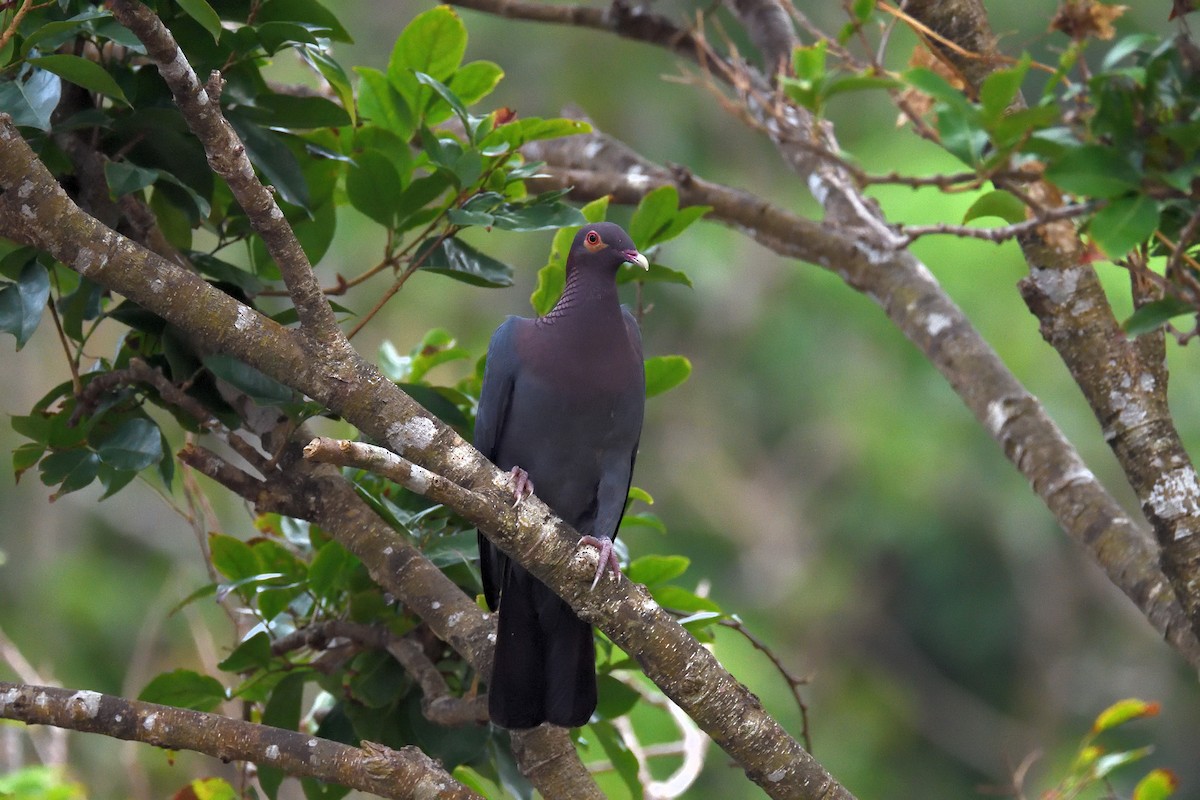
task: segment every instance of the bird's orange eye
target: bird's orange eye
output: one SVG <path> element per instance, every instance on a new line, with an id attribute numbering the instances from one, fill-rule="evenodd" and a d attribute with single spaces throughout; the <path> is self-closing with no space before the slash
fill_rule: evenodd
<path id="1" fill-rule="evenodd" d="M 590 245 L 595 245 L 600 242 L 600 238 L 598 234 L 594 231 L 589 231 L 585 238 L 586 243 Z"/>

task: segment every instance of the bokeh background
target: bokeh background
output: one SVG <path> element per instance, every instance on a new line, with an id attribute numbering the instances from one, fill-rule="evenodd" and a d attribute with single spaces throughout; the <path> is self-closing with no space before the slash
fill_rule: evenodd
<path id="1" fill-rule="evenodd" d="M 1053 782 L 1098 711 L 1131 695 L 1162 703 L 1162 714 L 1112 738 L 1112 746 L 1155 745 L 1144 767 L 1114 781 L 1120 792 L 1151 765 L 1169 767 L 1181 778 L 1180 797 L 1200 797 L 1200 696 L 1195 677 L 1054 521 L 942 379 L 873 304 L 821 269 L 779 258 L 728 228 L 703 221 L 655 255 L 657 261 L 690 274 L 695 288 L 654 284 L 643 332 L 647 355 L 684 353 L 695 365 L 690 382 L 650 401 L 635 481 L 654 496 L 667 536 L 637 528 L 624 535 L 633 554 L 682 553 L 693 560 L 687 580 L 704 583 L 724 608 L 735 611 L 792 671 L 812 677 L 804 693 L 817 758 L 860 798 L 968 798 L 1006 787 L 1019 764 L 1038 753 L 1025 785 L 1031 798 Z M 192 530 L 153 484 L 140 482 L 102 504 L 94 487 L 52 503 L 34 473 L 15 485 L 10 469 L 0 469 L 0 646 L 62 685 L 135 695 L 155 673 L 179 666 L 210 671 L 232 642 L 227 619 L 201 603 L 168 617 L 176 603 L 207 580 Z M 782 167 L 768 141 L 727 114 L 704 89 L 675 80 L 693 70 L 658 50 L 592 32 L 501 20 L 463 10 L 471 38 L 467 57 L 497 61 L 507 76 L 485 105 L 506 105 L 528 116 L 555 116 L 569 103 L 652 160 L 684 164 L 703 177 L 745 189 L 807 214 L 819 214 L 802 181 Z M 1039 397 L 1103 482 L 1137 513 L 1096 422 L 1014 289 L 1026 268 L 1015 246 L 926 237 L 913 247 L 1026 386 Z M 472 242 L 518 266 L 515 287 L 492 291 L 421 273 L 355 341 L 369 355 L 386 339 L 405 352 L 431 327 L 445 327 L 477 355 L 505 314 L 529 314 L 528 297 L 552 236 L 470 231 Z M 221 772 L 211 760 L 73 734 L 66 738 L 71 763 L 94 797 L 166 797 L 190 776 Z M 830 112 L 843 148 L 871 172 L 957 170 L 953 160 L 895 125 L 895 111 L 880 94 L 835 99 Z M 0 413 L 21 414 L 67 373 L 52 327 L 47 321 L 22 353 L 0 339 Z M 343 63 L 384 67 L 398 31 L 429 2 L 345 2 L 335 9 L 357 43 L 338 52 Z M 986 3 L 1004 49 L 1052 62 L 1065 40 L 1048 30 L 1054 0 Z M 731 631 L 721 631 L 716 653 L 795 734 L 801 721 L 786 685 L 762 655 Z M 332 250 L 319 265 L 323 278 L 355 274 L 378 260 L 384 239 L 369 221 L 346 208 Z M 972 197 L 889 187 L 874 192 L 893 222 L 958 222 Z M 1200 443 L 1198 349 L 1170 347 L 1172 400 L 1186 443 Z M 702 779 L 686 797 L 729 798 L 763 796 L 713 747 Z M 1168 32 L 1168 0 L 1137 3 L 1118 23 L 1118 31 Z M 210 493 L 226 533 L 251 536 L 251 516 L 241 504 L 216 490 Z M 838 31 L 845 18 L 837 3 L 796 3 L 826 30 Z M 1119 314 L 1128 314 L 1127 279 L 1112 265 L 1098 265 Z M 914 37 L 897 28 L 888 64 L 903 67 Z M 709 4 L 653 2 L 657 12 L 692 17 Z M 468 366 L 460 361 L 430 375 L 451 384 Z M 6 454 L 22 440 L 0 423 L 0 447 Z M 15 734 L 0 726 L 0 745 Z"/>

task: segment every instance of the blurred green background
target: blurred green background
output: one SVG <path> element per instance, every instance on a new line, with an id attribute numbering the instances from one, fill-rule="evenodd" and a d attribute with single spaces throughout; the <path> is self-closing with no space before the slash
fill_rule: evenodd
<path id="1" fill-rule="evenodd" d="M 626 535 L 632 554 L 683 553 L 724 609 L 736 611 L 794 672 L 812 676 L 805 693 L 817 759 L 860 798 L 971 797 L 985 787 L 1003 787 L 1027 755 L 1041 753 L 1027 780 L 1029 797 L 1050 785 L 1099 710 L 1127 695 L 1162 702 L 1162 714 L 1114 738 L 1113 745 L 1155 745 L 1147 765 L 1172 768 L 1181 778 L 1180 797 L 1200 797 L 1200 695 L 1193 675 L 1066 536 L 945 383 L 873 304 L 821 269 L 780 259 L 730 229 L 704 221 L 657 253 L 656 261 L 689 272 L 695 287 L 652 284 L 643 335 L 647 355 L 683 353 L 696 368 L 689 383 L 649 402 L 635 483 L 651 493 L 669 536 L 636 529 Z M 33 473 L 17 484 L 0 469 L 0 627 L 6 654 L 20 653 L 45 681 L 134 696 L 156 672 L 181 666 L 210 671 L 231 645 L 229 623 L 216 608 L 198 604 L 168 618 L 167 611 L 206 579 L 193 531 L 148 482 L 98 505 L 96 487 L 53 502 Z M 487 105 L 506 105 L 527 116 L 553 116 L 577 104 L 604 130 L 658 162 L 672 162 L 810 215 L 819 213 L 801 180 L 783 168 L 768 141 L 723 111 L 705 90 L 670 80 L 693 70 L 660 51 L 593 32 L 501 20 L 463 10 L 471 40 L 467 57 L 495 60 L 508 74 Z M 926 237 L 914 248 L 1018 377 L 1040 398 L 1101 480 L 1138 514 L 1095 420 L 1013 288 L 1026 270 L 1016 246 Z M 529 314 L 528 297 L 552 235 L 470 231 L 472 242 L 517 266 L 517 285 L 507 290 L 483 290 L 421 273 L 354 342 L 367 355 L 387 338 L 405 352 L 432 326 L 446 327 L 476 354 L 505 314 Z M 193 774 L 229 774 L 210 759 L 135 746 L 71 733 L 70 760 L 94 797 L 165 797 Z M 954 161 L 895 125 L 895 110 L 879 95 L 850 95 L 829 109 L 842 146 L 870 172 L 957 170 Z M 0 412 L 21 415 L 67 372 L 54 332 L 46 320 L 24 352 L 0 341 Z M 383 67 L 398 31 L 429 2 L 346 3 L 336 11 L 357 42 L 339 53 L 343 63 Z M 1064 39 L 1047 31 L 1055 1 L 986 2 L 1003 50 L 1053 62 Z M 763 656 L 730 631 L 719 632 L 716 653 L 792 732 L 801 720 L 784 682 Z M 369 221 L 346 209 L 333 248 L 318 267 L 324 280 L 357 273 L 378 260 L 384 239 Z M 874 192 L 893 222 L 958 222 L 972 197 L 894 188 Z M 1197 348 L 1171 348 L 1172 400 L 1186 442 L 1200 442 Z M 715 747 L 690 798 L 761 797 Z M 1139 3 L 1118 22 L 1118 31 L 1168 31 L 1169 0 Z M 250 515 L 239 502 L 212 490 L 225 533 L 251 535 Z M 826 30 L 837 31 L 845 18 L 837 3 L 797 4 Z M 1118 269 L 1100 264 L 1118 314 L 1128 314 L 1127 279 Z M 898 27 L 889 50 L 889 66 L 902 67 L 914 38 Z M 652 9 L 682 19 L 696 15 L 698 4 L 662 1 Z M 468 366 L 459 361 L 430 377 L 451 384 Z M 0 445 L 7 454 L 21 439 L 3 424 Z M 1114 781 L 1124 792 L 1144 768 Z M 12 726 L 0 726 L 0 746 L 15 734 Z"/>

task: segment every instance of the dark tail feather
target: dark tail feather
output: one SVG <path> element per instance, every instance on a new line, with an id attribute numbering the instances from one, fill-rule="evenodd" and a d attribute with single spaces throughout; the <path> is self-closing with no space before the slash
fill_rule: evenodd
<path id="1" fill-rule="evenodd" d="M 565 602 L 516 564 L 510 564 L 506 572 L 500 606 L 497 640 L 492 677 L 489 687 L 489 713 L 494 724 L 511 729 L 530 728 L 547 721 L 565 727 L 577 727 L 586 723 L 594 711 L 597 701 L 594 642 L 590 626 L 579 619 Z"/>

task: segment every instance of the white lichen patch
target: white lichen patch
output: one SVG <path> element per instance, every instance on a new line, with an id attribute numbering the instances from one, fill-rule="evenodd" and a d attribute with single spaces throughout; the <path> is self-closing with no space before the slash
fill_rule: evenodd
<path id="1" fill-rule="evenodd" d="M 1147 501 L 1154 513 L 1159 517 L 1167 521 L 1200 513 L 1200 489 L 1195 471 L 1192 467 L 1184 467 L 1166 473 L 1154 486 Z M 1186 530 L 1181 530 L 1176 533 L 1176 538 L 1183 538 L 1191 533 Z"/>
<path id="2" fill-rule="evenodd" d="M 149 287 L 154 294 L 161 294 L 166 287 L 165 281 L 161 278 L 156 277 L 150 281 Z"/>
<path id="3" fill-rule="evenodd" d="M 1003 399 L 991 401 L 987 407 L 986 426 L 993 437 L 999 437 L 1007 424 L 1012 417 L 1013 413 L 1009 403 Z"/>
<path id="4" fill-rule="evenodd" d="M 23 204 L 21 207 L 20 212 L 23 218 L 27 220 L 32 221 L 36 219 L 36 213 L 31 206 Z"/>
<path id="5" fill-rule="evenodd" d="M 383 553 L 386 556 L 390 556 L 394 551 L 392 547 L 388 546 L 384 548 Z"/>
<path id="6" fill-rule="evenodd" d="M 74 269 L 82 275 L 87 275 L 94 265 L 96 258 L 96 253 L 88 247 L 82 247 L 77 253 L 73 263 Z"/>
<path id="7" fill-rule="evenodd" d="M 931 337 L 935 337 L 952 324 L 952 320 L 949 316 L 938 313 L 931 313 L 926 320 L 926 329 Z"/>
<path id="8" fill-rule="evenodd" d="M 419 494 L 425 494 L 428 489 L 432 475 L 429 471 L 419 466 L 414 464 L 410 473 L 410 482 L 409 489 Z"/>
<path id="9" fill-rule="evenodd" d="M 255 316 L 253 311 L 248 307 L 243 305 L 239 305 L 234 325 L 235 329 L 239 331 L 245 331 L 251 328 L 255 321 Z"/>
<path id="10" fill-rule="evenodd" d="M 446 622 L 447 628 L 454 628 L 461 620 L 463 616 L 462 612 L 455 612 L 448 617 Z"/>
<path id="11" fill-rule="evenodd" d="M 474 461 L 475 457 L 475 452 L 473 448 L 464 442 L 456 445 L 452 448 L 449 454 L 449 459 L 452 471 L 466 471 Z"/>
<path id="12" fill-rule="evenodd" d="M 435 423 L 429 418 L 422 416 L 416 416 L 401 423 L 397 423 L 389 427 L 387 433 L 389 445 L 395 450 L 401 452 L 410 448 L 421 449 L 427 448 L 433 441 L 437 431 Z"/>
<path id="13" fill-rule="evenodd" d="M 1156 379 L 1151 373 L 1142 373 L 1139 377 L 1139 388 L 1145 393 L 1150 393 L 1156 390 Z"/>
<path id="14" fill-rule="evenodd" d="M 94 718 L 98 715 L 100 704 L 102 697 L 99 693 L 83 690 L 75 693 L 68 700 L 68 708 L 73 716 L 81 713 L 88 719 Z"/>
<path id="15" fill-rule="evenodd" d="M 306 744 L 310 748 L 314 748 L 317 746 L 318 742 L 317 738 L 313 738 L 308 740 Z"/>
<path id="16" fill-rule="evenodd" d="M 33 182 L 29 179 L 25 179 L 18 188 L 17 194 L 19 199 L 24 200 L 28 198 L 32 193 L 35 187 Z"/>
<path id="17" fill-rule="evenodd" d="M 1137 396 L 1114 390 L 1110 394 L 1109 401 L 1112 408 L 1118 412 L 1117 420 L 1122 429 L 1129 429 L 1144 423 L 1149 415 L 1148 411 Z"/>
<path id="18" fill-rule="evenodd" d="M 278 745 L 272 744 L 266 748 L 265 755 L 268 760 L 279 760 L 280 752 Z"/>
<path id="19" fill-rule="evenodd" d="M 1038 289 L 1055 304 L 1062 304 L 1068 301 L 1076 292 L 1081 274 L 1080 268 L 1052 269 L 1033 267 L 1031 271 L 1031 276 Z"/>
<path id="20" fill-rule="evenodd" d="M 442 604 L 438 600 L 437 602 L 436 600 L 431 603 L 431 607 L 433 610 L 437 610 L 441 608 Z"/>
<path id="21" fill-rule="evenodd" d="M 774 783 L 782 780 L 787 776 L 787 771 L 783 769 L 779 769 L 769 773 L 766 777 L 767 781 Z"/>
<path id="22" fill-rule="evenodd" d="M 148 732 L 154 729 L 158 716 L 158 712 L 152 712 L 147 715 L 143 721 L 143 728 Z"/>
<path id="23" fill-rule="evenodd" d="M 18 689 L 13 688 L 0 693 L 0 712 L 2 712 L 6 709 L 8 705 L 14 704 L 20 699 L 20 693 Z"/>

